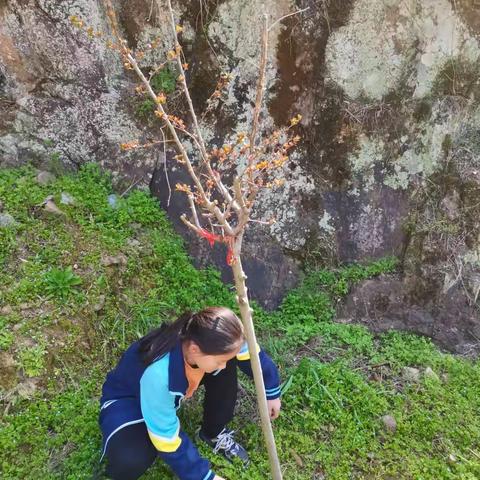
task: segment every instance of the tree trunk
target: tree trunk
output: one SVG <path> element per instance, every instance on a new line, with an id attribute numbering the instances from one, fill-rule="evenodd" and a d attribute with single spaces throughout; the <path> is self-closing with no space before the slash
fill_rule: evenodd
<path id="1" fill-rule="evenodd" d="M 233 260 L 232 267 L 237 295 L 237 302 L 239 306 L 242 321 L 244 325 L 250 356 L 258 404 L 261 420 L 261 424 L 268 452 L 272 476 L 273 480 L 283 480 L 274 437 L 266 397 L 266 393 L 259 356 L 257 350 L 257 343 L 252 316 L 252 311 L 249 302 L 245 280 L 247 278 L 243 271 L 240 255 L 243 235 L 241 233 L 235 240 L 233 251 Z"/>

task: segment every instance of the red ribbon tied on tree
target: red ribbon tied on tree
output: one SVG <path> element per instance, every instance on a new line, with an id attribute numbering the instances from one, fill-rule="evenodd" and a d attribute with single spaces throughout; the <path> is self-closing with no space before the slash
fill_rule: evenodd
<path id="1" fill-rule="evenodd" d="M 199 235 L 204 238 L 209 242 L 211 248 L 214 246 L 215 241 L 222 241 L 221 237 L 215 234 L 204 229 L 200 229 L 199 231 Z"/>
<path id="2" fill-rule="evenodd" d="M 212 249 L 216 241 L 223 242 L 227 244 L 227 252 L 226 261 L 229 266 L 233 265 L 234 261 L 235 261 L 233 251 L 232 245 L 233 239 L 230 237 L 225 238 L 201 228 L 198 232 L 201 237 L 206 239 Z"/>
<path id="3" fill-rule="evenodd" d="M 233 265 L 234 261 L 233 251 L 231 247 L 229 245 L 227 252 L 227 254 L 226 261 L 229 266 Z"/>
<path id="4" fill-rule="evenodd" d="M 227 254 L 226 261 L 229 266 L 232 266 L 235 262 L 235 260 L 233 252 L 233 237 L 227 237 L 226 241 L 227 247 Z"/>

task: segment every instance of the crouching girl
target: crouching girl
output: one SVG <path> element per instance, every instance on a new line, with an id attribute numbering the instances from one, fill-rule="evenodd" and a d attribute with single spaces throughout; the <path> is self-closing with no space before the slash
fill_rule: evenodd
<path id="1" fill-rule="evenodd" d="M 185 314 L 172 323 L 161 326 L 130 346 L 123 355 L 115 369 L 109 373 L 103 386 L 99 424 L 103 434 L 103 456 L 107 459 L 107 476 L 114 480 L 133 480 L 139 478 L 153 463 L 158 456 L 167 463 L 181 480 L 223 480 L 211 470 L 208 460 L 201 457 L 191 440 L 181 429 L 176 412 L 184 399 L 191 397 L 201 383 L 205 386 L 203 418 L 197 437 L 211 447 L 215 453 L 223 454 L 227 459 L 239 458 L 244 464 L 248 464 L 248 455 L 244 448 L 234 439 L 234 433 L 227 425 L 233 417 L 237 394 L 237 366 L 252 378 L 249 352 L 246 346 L 242 324 L 238 318 L 231 310 L 221 307 L 211 307 L 194 314 Z M 276 418 L 280 411 L 280 398 L 279 375 L 276 367 L 266 353 L 260 350 L 259 354 L 271 417 Z"/>

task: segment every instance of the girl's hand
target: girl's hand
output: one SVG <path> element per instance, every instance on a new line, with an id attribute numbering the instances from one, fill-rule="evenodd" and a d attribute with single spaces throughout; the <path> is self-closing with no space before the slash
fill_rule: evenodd
<path id="1" fill-rule="evenodd" d="M 276 398 L 278 399 L 271 400 L 267 400 L 268 410 L 269 408 L 270 418 L 273 420 L 277 418 L 279 416 L 281 407 L 281 402 L 280 398 Z"/>
<path id="2" fill-rule="evenodd" d="M 216 474 L 213 480 L 226 480 L 221 477 L 217 475 Z"/>

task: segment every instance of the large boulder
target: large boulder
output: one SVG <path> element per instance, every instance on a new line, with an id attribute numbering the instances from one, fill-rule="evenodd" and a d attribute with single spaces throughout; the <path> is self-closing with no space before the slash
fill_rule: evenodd
<path id="1" fill-rule="evenodd" d="M 283 17 L 270 31 L 265 98 L 260 121 L 260 135 L 287 123 L 296 113 L 302 113 L 302 142 L 285 173 L 286 183 L 276 191 L 264 190 L 257 201 L 256 220 L 278 219 L 269 226 L 253 224 L 246 237 L 245 260 L 251 294 L 267 307 L 276 307 L 287 289 L 297 282 L 303 265 L 329 266 L 348 261 L 361 261 L 392 254 L 401 257 L 403 294 L 393 314 L 375 322 L 428 334 L 458 351 L 469 348 L 474 340 L 480 284 L 480 111 L 479 56 L 480 18 L 475 0 L 339 0 L 334 2 L 298 1 L 223 0 L 218 2 L 174 2 L 174 8 L 184 29 L 182 35 L 194 105 L 202 112 L 222 70 L 233 76 L 220 107 L 204 117 L 200 125 L 208 141 L 218 146 L 247 128 L 251 118 L 259 56 L 262 14 L 265 10 L 271 23 Z M 192 237 L 177 218 L 185 211 L 184 200 L 168 188 L 186 176 L 160 148 L 120 151 L 119 142 L 158 139 L 158 125 L 137 115 L 142 99 L 133 94 L 136 80 L 102 39 L 92 39 L 72 26 L 69 17 L 75 14 L 92 27 L 93 34 L 109 31 L 103 3 L 96 0 L 48 1 L 0 1 L 0 166 L 30 162 L 54 172 L 55 163 L 72 168 L 86 161 L 97 161 L 112 171 L 119 185 L 150 185 L 183 235 L 199 265 L 214 263 L 230 278 L 224 250 Z M 172 46 L 165 3 L 146 0 L 115 1 L 122 34 L 133 48 L 146 52 L 141 65 L 147 72 Z M 366 320 L 350 306 L 351 318 Z M 389 279 L 382 288 L 397 288 Z M 303 8 L 308 10 L 293 16 L 284 16 Z M 424 290 L 411 288 L 412 279 Z M 184 107 L 180 101 L 176 106 L 181 115 Z"/>

